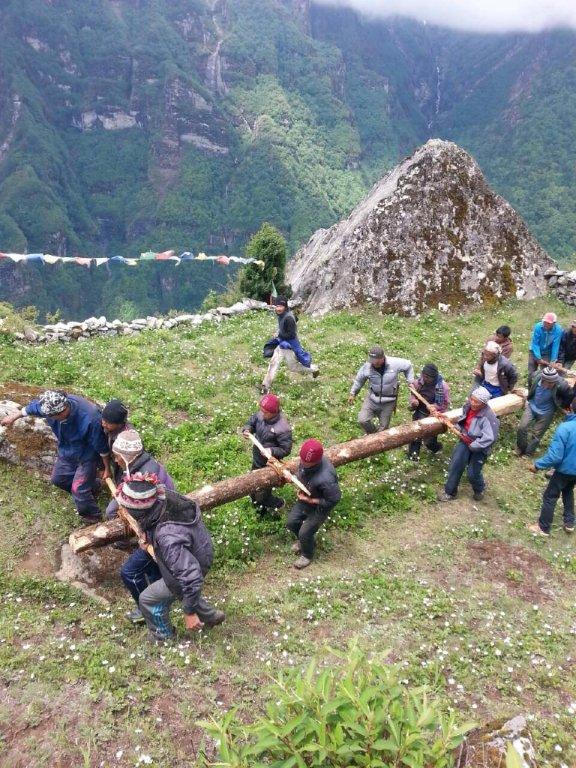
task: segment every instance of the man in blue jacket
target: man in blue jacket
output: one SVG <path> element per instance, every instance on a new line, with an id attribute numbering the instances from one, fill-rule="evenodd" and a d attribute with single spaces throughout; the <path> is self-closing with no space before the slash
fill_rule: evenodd
<path id="1" fill-rule="evenodd" d="M 529 531 L 539 535 L 549 537 L 555 509 L 558 499 L 562 494 L 563 508 L 563 529 L 568 534 L 573 534 L 575 522 L 574 503 L 574 487 L 576 483 L 576 400 L 573 400 L 568 414 L 563 422 L 557 427 L 547 452 L 541 457 L 535 461 L 529 470 L 535 473 L 539 470 L 554 468 L 554 472 L 544 492 L 542 505 L 539 519 L 537 523 L 528 526 Z"/>
<path id="2" fill-rule="evenodd" d="M 479 387 L 471 393 L 469 401 L 463 406 L 463 414 L 457 425 L 461 433 L 460 441 L 456 445 L 453 451 L 444 490 L 439 494 L 438 499 L 443 502 L 450 501 L 456 498 L 460 481 L 466 467 L 468 478 L 472 486 L 474 500 L 480 501 L 484 498 L 485 482 L 482 472 L 482 468 L 488 457 L 490 451 L 498 436 L 499 430 L 499 420 L 489 406 L 490 394 L 484 387 Z"/>
<path id="3" fill-rule="evenodd" d="M 84 398 L 59 391 L 48 390 L 20 411 L 5 417 L 1 422 L 4 427 L 10 425 L 20 418 L 31 416 L 45 419 L 57 438 L 58 452 L 51 479 L 53 484 L 71 493 L 78 513 L 85 523 L 100 521 L 101 515 L 95 497 L 97 471 L 102 462 L 104 466 L 103 480 L 110 476 L 110 457 L 107 439 L 101 424 L 101 414 L 97 406 Z"/>
<path id="4" fill-rule="evenodd" d="M 534 327 L 529 351 L 528 372 L 529 383 L 531 383 L 534 375 L 540 366 L 544 366 L 557 367 L 560 355 L 560 346 L 562 335 L 562 328 L 557 322 L 557 317 L 555 313 L 547 312 L 543 317 Z"/>

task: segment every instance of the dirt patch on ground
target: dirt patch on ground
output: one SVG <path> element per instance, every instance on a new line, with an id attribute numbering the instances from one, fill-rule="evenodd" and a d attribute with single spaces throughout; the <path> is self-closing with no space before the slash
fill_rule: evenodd
<path id="1" fill-rule="evenodd" d="M 31 544 L 29 549 L 25 556 L 19 561 L 19 570 L 24 573 L 32 576 L 43 577 L 53 576 L 56 569 L 56 565 L 57 557 L 55 555 L 50 555 L 46 548 L 46 543 L 40 538 Z"/>
<path id="2" fill-rule="evenodd" d="M 172 428 L 176 427 L 190 420 L 190 414 L 186 411 L 178 409 L 180 410 L 167 411 L 165 415 L 165 419 L 168 426 Z"/>
<path id="3" fill-rule="evenodd" d="M 28 430 L 25 431 L 12 426 L 7 433 L 9 442 L 14 448 L 20 460 L 37 459 L 38 456 L 52 454 L 56 453 L 56 441 L 50 434 Z"/>
<path id="4" fill-rule="evenodd" d="M 551 566 L 537 554 L 520 546 L 510 545 L 500 540 L 470 541 L 467 548 L 473 562 L 486 571 L 487 580 L 502 585 L 510 595 L 517 597 L 527 602 L 536 603 L 553 599 L 555 595 L 554 589 L 558 581 L 558 574 L 552 572 Z"/>

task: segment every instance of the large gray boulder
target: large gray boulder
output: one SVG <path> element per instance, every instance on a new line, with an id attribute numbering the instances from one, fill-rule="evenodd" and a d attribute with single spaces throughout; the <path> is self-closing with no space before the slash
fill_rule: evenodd
<path id="1" fill-rule="evenodd" d="M 554 263 L 531 235 L 523 220 L 505 200 L 490 189 L 479 167 L 470 155 L 453 143 L 436 139 L 429 141 L 380 180 L 346 219 L 326 230 L 318 230 L 289 265 L 288 276 L 296 298 L 303 299 L 304 309 L 317 314 L 372 302 L 386 312 L 414 315 L 429 307 L 453 307 L 496 300 L 510 296 L 532 298 L 546 292 L 545 271 L 554 267 Z"/>

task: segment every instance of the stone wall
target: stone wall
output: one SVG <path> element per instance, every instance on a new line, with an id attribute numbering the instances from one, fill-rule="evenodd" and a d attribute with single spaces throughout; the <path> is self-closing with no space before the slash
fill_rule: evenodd
<path id="1" fill-rule="evenodd" d="M 550 268 L 543 274 L 547 283 L 549 291 L 554 294 L 565 303 L 569 305 L 576 306 L 576 270 L 567 272 L 556 268 Z"/>
<path id="2" fill-rule="evenodd" d="M 98 318 L 92 317 L 82 321 L 63 322 L 41 326 L 37 329 L 27 328 L 24 333 L 18 333 L 14 334 L 17 339 L 35 344 L 60 342 L 65 343 L 100 336 L 133 335 L 145 330 L 158 329 L 171 329 L 182 325 L 197 326 L 207 322 L 213 322 L 220 323 L 222 319 L 256 310 L 264 310 L 270 307 L 265 303 L 251 299 L 245 298 L 229 307 L 218 307 L 203 314 L 182 314 L 171 318 L 151 317 L 142 318 L 127 322 L 117 320 L 109 321 L 103 316 Z"/>

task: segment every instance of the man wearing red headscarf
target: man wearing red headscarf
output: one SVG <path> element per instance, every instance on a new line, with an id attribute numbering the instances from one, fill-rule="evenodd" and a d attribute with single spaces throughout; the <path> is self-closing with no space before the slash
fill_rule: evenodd
<path id="1" fill-rule="evenodd" d="M 313 558 L 315 547 L 315 535 L 320 527 L 326 520 L 330 512 L 341 499 L 341 493 L 335 468 L 327 457 L 325 457 L 322 444 L 317 439 L 308 439 L 302 445 L 300 451 L 300 463 L 297 473 L 298 478 L 310 492 L 309 496 L 302 491 L 298 492 L 297 501 L 290 511 L 287 522 L 287 528 L 299 539 L 293 546 L 293 551 L 300 555 L 294 564 L 295 569 L 303 569 L 310 565 Z"/>
<path id="2" fill-rule="evenodd" d="M 269 392 L 259 402 L 259 411 L 251 416 L 243 428 L 243 435 L 247 438 L 249 434 L 253 434 L 263 446 L 269 450 L 274 458 L 281 459 L 289 455 L 292 449 L 292 430 L 287 420 L 282 413 L 280 399 L 275 395 Z M 265 489 L 250 497 L 260 515 L 272 511 L 277 511 L 283 508 L 286 501 L 280 497 L 273 496 L 271 489 Z M 255 445 L 252 456 L 252 470 L 266 467 L 267 459 Z"/>

